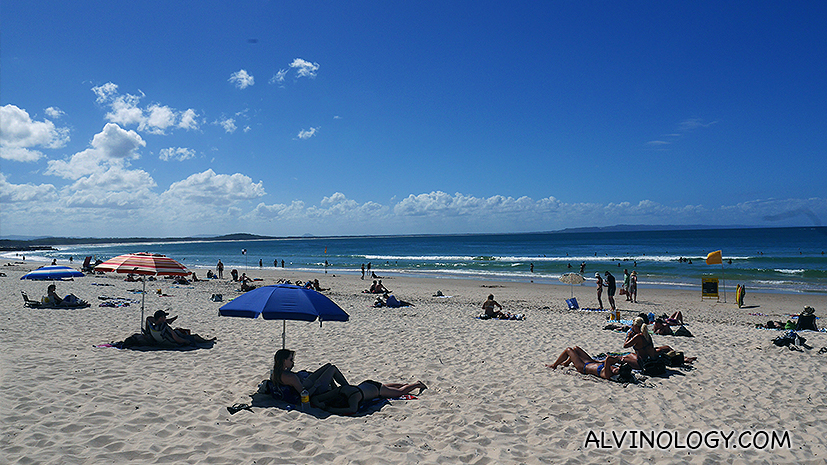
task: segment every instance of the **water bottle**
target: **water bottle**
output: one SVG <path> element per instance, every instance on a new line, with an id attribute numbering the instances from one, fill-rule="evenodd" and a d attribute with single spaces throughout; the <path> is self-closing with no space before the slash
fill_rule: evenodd
<path id="1" fill-rule="evenodd" d="M 795 346 L 801 346 L 801 343 L 800 338 L 796 333 L 795 342 Z"/>
<path id="2" fill-rule="evenodd" d="M 301 404 L 302 411 L 306 411 L 309 406 L 310 399 L 309 394 L 309 393 L 305 388 L 301 393 L 301 400 L 302 406 Z"/>

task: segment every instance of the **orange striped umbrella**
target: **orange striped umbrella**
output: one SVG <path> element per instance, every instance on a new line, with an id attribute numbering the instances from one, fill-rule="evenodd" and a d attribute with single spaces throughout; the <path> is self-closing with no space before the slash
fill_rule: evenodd
<path id="1" fill-rule="evenodd" d="M 139 274 L 142 275 L 164 275 L 185 276 L 191 273 L 184 265 L 164 255 L 143 252 L 139 253 L 124 254 L 105 261 L 94 268 L 95 271 Z M 144 308 L 146 280 L 142 279 L 143 287 L 141 319 L 141 326 L 143 329 L 144 319 Z"/>

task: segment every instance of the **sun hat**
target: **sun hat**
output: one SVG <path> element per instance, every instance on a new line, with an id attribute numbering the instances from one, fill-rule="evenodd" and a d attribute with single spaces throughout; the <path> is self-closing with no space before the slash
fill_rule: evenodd
<path id="1" fill-rule="evenodd" d="M 802 313 L 804 315 L 810 315 L 814 313 L 814 308 L 810 306 L 804 306 L 804 309 Z"/>

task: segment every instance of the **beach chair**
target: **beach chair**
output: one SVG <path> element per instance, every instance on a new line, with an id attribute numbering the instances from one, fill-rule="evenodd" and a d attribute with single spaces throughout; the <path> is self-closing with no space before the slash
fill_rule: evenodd
<path id="1" fill-rule="evenodd" d="M 36 300 L 31 300 L 24 291 L 21 291 L 24 302 L 24 306 L 31 308 L 37 308 L 42 306 L 41 302 Z"/>
<path id="2" fill-rule="evenodd" d="M 85 273 L 90 273 L 94 272 L 94 268 L 91 264 L 92 256 L 89 256 L 85 257 L 84 262 L 81 268 L 81 271 Z"/>
<path id="3" fill-rule="evenodd" d="M 580 309 L 577 301 L 575 297 L 570 299 L 566 299 L 566 303 L 567 303 L 569 309 L 574 310 Z"/>

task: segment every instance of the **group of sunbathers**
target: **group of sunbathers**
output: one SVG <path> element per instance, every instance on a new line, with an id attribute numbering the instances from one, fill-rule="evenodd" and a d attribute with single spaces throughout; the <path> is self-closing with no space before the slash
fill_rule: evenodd
<path id="1" fill-rule="evenodd" d="M 381 294 L 390 293 L 391 291 L 386 288 L 383 284 L 381 279 L 379 280 L 374 280 L 372 284 L 368 290 L 362 291 L 364 293 L 377 294 Z"/>
<path id="2" fill-rule="evenodd" d="M 674 351 L 669 345 L 655 347 L 647 324 L 648 318 L 645 314 L 640 314 L 633 321 L 627 332 L 623 347 L 633 349 L 635 353 L 619 357 L 609 356 L 604 360 L 600 361 L 595 359 L 578 346 L 570 347 L 565 349 L 554 363 L 546 366 L 555 369 L 560 365 L 565 366 L 574 365 L 576 370 L 581 373 L 594 375 L 602 378 L 609 379 L 616 375 L 621 375 L 620 380 L 630 379 L 632 369 L 643 369 L 649 360 L 661 359 Z M 677 311 L 668 321 L 682 323 L 682 315 Z M 683 357 L 683 363 L 689 364 L 695 361 L 697 357 Z M 666 322 L 661 323 L 668 327 Z"/>
<path id="3" fill-rule="evenodd" d="M 356 385 L 350 385 L 336 365 L 328 363 L 311 373 L 303 371 L 297 373 L 293 372 L 295 352 L 288 349 L 279 349 L 274 356 L 274 364 L 269 381 L 272 391 L 282 393 L 287 389 L 288 395 L 280 397 L 289 402 L 295 403 L 300 402 L 301 391 L 307 391 L 312 406 L 337 414 L 355 414 L 365 402 L 378 398 L 393 398 L 408 394 L 418 388 L 420 393 L 428 387 L 420 381 L 408 384 L 398 383 L 382 383 L 371 380 L 366 380 Z"/>

